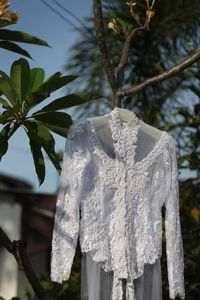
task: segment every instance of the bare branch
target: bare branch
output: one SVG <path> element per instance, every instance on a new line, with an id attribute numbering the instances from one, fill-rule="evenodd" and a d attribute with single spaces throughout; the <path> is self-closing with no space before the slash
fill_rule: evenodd
<path id="1" fill-rule="evenodd" d="M 141 27 L 143 26 L 141 22 L 138 20 L 133 11 L 134 10 L 130 10 L 130 12 L 131 16 L 138 26 Z"/>
<path id="2" fill-rule="evenodd" d="M 113 69 L 108 53 L 106 45 L 104 27 L 103 22 L 102 9 L 101 0 L 93 0 L 93 9 L 95 22 L 96 36 L 98 44 L 100 49 L 100 53 L 103 61 L 103 66 L 105 70 L 107 77 L 114 94 L 117 90 L 117 85 Z"/>
<path id="3" fill-rule="evenodd" d="M 145 26 L 141 26 L 134 29 L 129 33 L 125 35 L 125 40 L 124 45 L 122 51 L 121 57 L 118 65 L 116 68 L 116 75 L 117 81 L 118 91 L 115 95 L 115 98 L 113 104 L 113 108 L 116 107 L 120 107 L 122 106 L 121 102 L 122 98 L 122 95 L 120 91 L 122 90 L 124 79 L 124 67 L 127 62 L 129 53 L 130 45 L 131 47 L 131 42 L 136 35 L 138 33 L 147 28 Z"/>
<path id="4" fill-rule="evenodd" d="M 131 44 L 132 39 L 134 38 L 137 33 L 145 29 L 145 28 L 146 27 L 142 26 L 132 30 L 129 34 L 125 34 L 125 40 L 122 51 L 121 57 L 118 65 L 115 70 L 116 74 L 117 81 L 117 85 L 119 89 L 122 89 L 123 84 L 124 80 L 124 67 L 126 64 L 128 59 L 129 51 Z M 117 96 L 116 94 L 115 104 L 117 107 L 120 103 L 118 102 L 121 101 L 120 96 L 117 100 Z"/>
<path id="5" fill-rule="evenodd" d="M 45 292 L 39 281 L 39 280 L 33 268 L 25 248 L 25 242 L 22 240 L 15 240 L 11 242 L 11 241 L 7 235 L 1 227 L 0 228 L 0 245 L 1 245 L 11 253 L 15 258 L 17 262 L 19 269 L 23 270 L 25 273 L 35 293 L 39 300 L 53 300 L 57 299 L 57 295 L 58 295 L 64 283 L 62 284 L 55 283 L 54 287 L 53 288 L 50 292 L 45 295 Z"/>
<path id="6" fill-rule="evenodd" d="M 176 75 L 184 70 L 200 59 L 200 50 L 196 50 L 194 54 L 180 63 L 168 70 L 161 74 L 148 79 L 134 87 L 127 89 L 123 91 L 119 91 L 117 94 L 119 97 L 124 95 L 125 96 L 132 95 L 139 92 L 145 88 L 149 86 L 160 82 L 170 78 Z"/>
<path id="7" fill-rule="evenodd" d="M 11 242 L 7 235 L 6 234 L 0 226 L 0 244 L 4 247 L 11 253 L 12 253 L 16 260 L 20 269 L 24 270 L 25 273 L 35 292 L 39 299 L 43 299 L 44 290 L 43 289 L 32 267 L 29 259 L 24 248 L 23 241 L 20 240 Z"/>
<path id="8" fill-rule="evenodd" d="M 34 291 L 38 298 L 39 299 L 43 300 L 44 294 L 44 290 L 40 283 L 36 274 L 32 266 L 29 258 L 21 242 L 22 241 L 13 241 L 15 252 L 19 255 L 23 265 L 24 269 L 24 271 Z"/>

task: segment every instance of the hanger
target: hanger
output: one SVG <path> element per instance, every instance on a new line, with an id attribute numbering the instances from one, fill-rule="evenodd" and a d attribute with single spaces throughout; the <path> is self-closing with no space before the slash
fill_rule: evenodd
<path id="1" fill-rule="evenodd" d="M 121 106 L 123 107 L 117 107 L 119 106 L 115 107 L 118 109 L 120 117 L 121 120 L 125 122 L 129 122 L 133 117 L 133 114 L 137 115 L 136 114 L 128 109 L 125 108 L 125 100 L 126 102 L 124 95 L 124 93 L 121 101 Z"/>

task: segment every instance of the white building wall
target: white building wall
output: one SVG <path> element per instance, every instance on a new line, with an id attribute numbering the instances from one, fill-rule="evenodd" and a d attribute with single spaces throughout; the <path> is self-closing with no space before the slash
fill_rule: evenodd
<path id="1" fill-rule="evenodd" d="M 21 218 L 22 208 L 20 204 L 13 201 L 13 197 L 5 195 L 0 195 L 0 225 L 6 233 L 11 241 L 20 239 L 21 225 Z M 0 296 L 4 297 L 7 300 L 9 300 L 17 295 L 18 273 L 18 266 L 12 254 L 10 254 L 5 248 L 0 248 Z"/>

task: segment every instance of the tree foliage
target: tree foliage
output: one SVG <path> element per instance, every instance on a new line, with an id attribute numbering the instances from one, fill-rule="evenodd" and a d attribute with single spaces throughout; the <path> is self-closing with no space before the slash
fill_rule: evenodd
<path id="1" fill-rule="evenodd" d="M 50 47 L 47 42 L 29 34 L 25 32 L 8 30 L 9 29 L 1 29 L 3 28 L 13 24 L 16 24 L 19 16 L 17 12 L 13 12 L 7 9 L 11 2 L 8 2 L 8 0 L 1 0 L 0 3 L 0 48 L 17 53 L 18 54 L 31 58 L 32 58 L 28 51 L 27 51 L 23 48 L 14 42 L 32 43 L 30 44 L 32 44 Z"/>
<path id="2" fill-rule="evenodd" d="M 43 182 L 45 177 L 45 163 L 43 153 L 43 149 L 60 175 L 61 169 L 58 156 L 55 151 L 55 141 L 51 132 L 55 133 L 66 138 L 69 126 L 74 122 L 68 113 L 57 111 L 59 110 L 69 108 L 73 106 L 81 104 L 85 102 L 94 100 L 100 97 L 94 93 L 74 93 L 56 99 L 35 112 L 31 114 L 31 110 L 48 98 L 52 93 L 76 79 L 79 75 L 72 75 L 62 76 L 62 72 L 56 72 L 44 81 L 45 73 L 42 68 L 34 68 L 30 69 L 29 63 L 25 59 L 21 58 L 13 62 L 10 71 L 10 76 L 0 69 L 0 101 L 3 111 L 0 115 L 0 123 L 3 127 L 0 132 L 0 159 L 5 155 L 8 149 L 8 143 L 9 139 L 20 126 L 23 127 L 28 137 L 31 151 L 40 186 Z"/>
<path id="3" fill-rule="evenodd" d="M 135 85 L 150 77 L 155 76 L 174 65 L 194 51 L 199 45 L 200 4 L 199 0 L 171 0 L 167 1 L 157 0 L 154 5 L 155 16 L 151 19 L 150 31 L 145 31 L 136 36 L 131 45 L 130 53 L 128 63 L 125 70 L 125 87 Z M 107 108 L 111 108 L 112 100 L 110 90 L 104 75 L 94 32 L 94 21 L 92 17 L 87 17 L 84 22 L 88 28 L 84 33 L 71 48 L 71 56 L 66 66 L 67 70 L 84 74 L 84 76 L 81 80 L 82 85 L 86 91 L 95 91 L 105 96 L 105 101 L 100 103 L 86 104 L 83 106 L 90 115 L 94 115 L 103 114 Z M 184 71 L 171 79 L 145 89 L 141 92 L 132 96 L 126 97 L 126 106 L 136 111 L 149 119 L 152 125 L 156 125 L 157 118 L 161 119 L 165 117 L 161 107 L 166 103 L 169 110 L 176 99 L 183 90 L 182 85 L 188 83 L 188 71 Z M 116 68 L 119 59 L 124 39 L 122 34 L 117 33 L 111 30 L 107 26 L 111 19 L 107 12 L 112 12 L 118 17 L 135 26 L 132 19 L 125 1 L 118 1 L 104 0 L 104 22 L 106 31 L 107 47 L 114 66 Z M 145 12 L 146 6 L 145 1 L 137 1 L 137 5 L 134 9 L 136 17 L 142 22 L 145 17 Z M 77 107 L 75 111 L 82 113 L 82 107 Z M 199 82 L 194 85 L 197 86 Z"/>

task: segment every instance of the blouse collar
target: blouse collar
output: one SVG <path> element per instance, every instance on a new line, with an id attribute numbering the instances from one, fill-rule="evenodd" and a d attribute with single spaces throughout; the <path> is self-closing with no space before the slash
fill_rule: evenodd
<path id="1" fill-rule="evenodd" d="M 114 123 L 116 122 L 118 126 L 123 127 L 124 129 L 124 127 L 128 128 L 132 126 L 135 126 L 139 124 L 140 120 L 133 111 L 127 110 L 127 111 L 131 113 L 132 116 L 130 120 L 128 121 L 122 121 L 121 118 L 120 114 L 119 107 L 116 107 L 110 111 L 107 115 L 111 117 L 112 122 Z"/>

